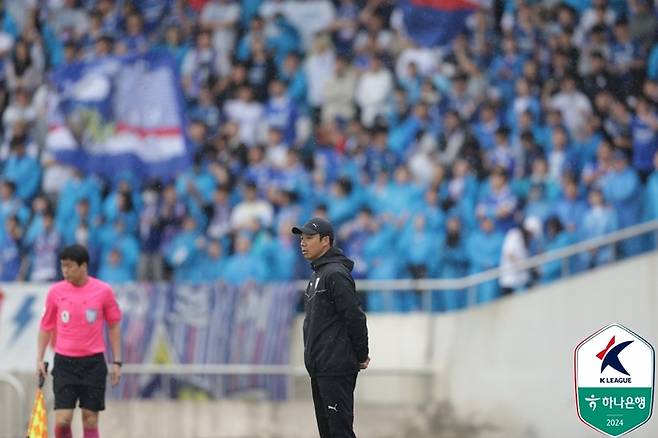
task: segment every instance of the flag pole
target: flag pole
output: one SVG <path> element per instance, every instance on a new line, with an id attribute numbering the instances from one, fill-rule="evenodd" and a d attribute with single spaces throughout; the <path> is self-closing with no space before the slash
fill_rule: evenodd
<path id="1" fill-rule="evenodd" d="M 36 391 L 35 400 L 33 407 L 31 416 L 28 424 L 28 428 L 26 438 L 38 438 L 47 437 L 47 419 L 45 416 L 45 404 L 43 396 L 42 389 L 45 383 L 45 379 L 48 371 L 49 363 L 44 361 L 45 374 L 39 374 L 38 383 L 38 387 Z M 37 419 L 37 426 L 39 428 L 35 432 L 35 419 Z"/>

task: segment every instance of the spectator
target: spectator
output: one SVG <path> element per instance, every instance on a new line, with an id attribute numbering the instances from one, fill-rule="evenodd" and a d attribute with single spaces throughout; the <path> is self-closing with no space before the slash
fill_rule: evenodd
<path id="1" fill-rule="evenodd" d="M 29 94 L 27 90 L 23 88 L 18 88 L 14 90 L 14 97 L 11 104 L 6 108 L 2 117 L 3 125 L 5 131 L 8 137 L 18 134 L 15 128 L 18 123 L 22 124 L 32 126 L 37 118 L 37 111 L 31 103 Z"/>
<path id="2" fill-rule="evenodd" d="M 573 243 L 573 234 L 563 229 L 561 221 L 555 216 L 551 216 L 546 223 L 546 229 L 545 252 L 555 251 L 564 247 L 568 246 Z M 543 264 L 539 270 L 541 283 L 548 283 L 556 280 L 569 273 L 569 259 L 557 260 Z"/>
<path id="3" fill-rule="evenodd" d="M 569 233 L 575 233 L 587 210 L 587 203 L 581 198 L 580 189 L 576 180 L 568 174 L 562 181 L 562 197 L 557 201 L 556 208 L 556 213 L 564 229 Z"/>
<path id="4" fill-rule="evenodd" d="M 521 225 L 510 229 L 505 235 L 502 245 L 501 262 L 500 260 L 501 270 L 500 283 L 502 295 L 507 295 L 524 290 L 530 286 L 535 282 L 535 272 L 526 270 L 516 269 L 516 266 L 527 259 L 531 256 L 536 254 L 542 237 L 542 224 L 539 218 L 533 217 L 526 217 Z"/>
<path id="5" fill-rule="evenodd" d="M 653 170 L 653 158 L 658 149 L 658 116 L 654 110 L 652 110 L 650 103 L 645 97 L 639 96 L 636 103 L 635 114 L 631 122 L 633 159 L 633 166 L 637 171 L 642 182 L 645 183 L 649 175 Z"/>
<path id="6" fill-rule="evenodd" d="M 603 194 L 599 189 L 592 189 L 589 194 L 589 207 L 582 220 L 579 231 L 579 236 L 581 240 L 587 240 L 606 235 L 618 229 L 618 222 L 616 212 L 608 205 L 606 205 Z M 613 260 L 614 254 L 612 245 L 607 245 L 579 255 L 580 267 L 586 269 L 593 266 L 600 266 Z"/>
<path id="7" fill-rule="evenodd" d="M 140 253 L 138 265 L 138 274 L 137 278 L 141 281 L 160 281 L 164 278 L 162 257 L 160 252 L 163 239 L 164 225 L 164 219 L 159 218 L 158 213 L 160 212 L 162 200 L 158 182 L 148 185 L 142 195 L 143 203 L 143 207 L 140 213 L 139 223 Z"/>
<path id="8" fill-rule="evenodd" d="M 27 139 L 24 137 L 14 137 L 11 141 L 11 153 L 4 167 L 2 174 L 3 178 L 14 183 L 16 187 L 16 195 L 25 202 L 29 202 L 38 192 L 41 178 L 41 169 L 38 162 L 33 158 L 26 155 L 26 145 Z"/>
<path id="9" fill-rule="evenodd" d="M 128 271 L 130 278 L 136 278 L 139 259 L 139 242 L 132 233 L 128 230 L 125 222 L 119 218 L 113 222 L 104 224 L 98 237 L 98 241 L 100 245 L 100 260 L 101 266 L 109 261 L 108 254 L 113 249 L 117 249 L 119 253 L 123 265 Z"/>
<path id="10" fill-rule="evenodd" d="M 291 235 L 290 230 L 299 221 L 290 219 L 292 220 L 283 221 L 279 223 L 277 236 L 275 238 L 274 246 L 276 253 L 274 260 L 274 265 L 269 271 L 273 281 L 289 281 L 298 278 L 307 267 L 306 263 L 299 258 L 299 253 L 298 249 L 299 241 Z"/>
<path id="11" fill-rule="evenodd" d="M 488 182 L 488 187 L 484 187 L 484 192 L 476 206 L 476 215 L 480 218 L 484 217 L 495 218 L 495 223 L 496 229 L 504 232 L 511 228 L 514 223 L 514 213 L 517 206 L 517 199 L 511 191 L 507 182 L 508 178 L 505 169 L 497 166 L 492 172 Z"/>
<path id="12" fill-rule="evenodd" d="M 73 168 L 71 177 L 66 180 L 58 194 L 58 198 L 56 213 L 56 223 L 59 230 L 65 227 L 68 219 L 75 211 L 77 202 L 83 198 L 88 200 L 90 213 L 94 216 L 100 212 L 101 206 L 101 194 L 100 185 L 97 179 L 90 175 L 86 176 L 78 169 Z"/>
<path id="13" fill-rule="evenodd" d="M 219 71 L 223 74 L 228 73 L 230 56 L 236 40 L 236 27 L 240 18 L 241 8 L 240 3 L 229 0 L 211 0 L 206 3 L 200 15 L 200 21 L 203 26 L 212 30 L 212 44 L 220 59 L 220 67 Z"/>
<path id="14" fill-rule="evenodd" d="M 269 45 L 275 61 L 278 65 L 284 59 L 288 53 L 301 51 L 302 42 L 298 30 L 289 19 L 287 14 L 278 13 L 267 20 L 266 28 L 266 32 L 269 36 Z"/>
<path id="15" fill-rule="evenodd" d="M 534 183 L 530 186 L 524 210 L 525 217 L 534 217 L 541 221 L 543 225 L 548 217 L 555 213 L 555 209 L 554 202 L 548 200 L 545 194 L 545 186 L 540 183 Z"/>
<path id="16" fill-rule="evenodd" d="M 266 280 L 267 267 L 262 259 L 252 252 L 252 243 L 248 234 L 244 232 L 240 232 L 236 237 L 235 242 L 235 250 L 234 254 L 228 257 L 225 268 L 225 281 L 232 285 L 240 285 L 250 281 L 261 282 Z"/>
<path id="17" fill-rule="evenodd" d="M 205 84 L 212 83 L 212 81 L 218 77 L 220 70 L 220 59 L 215 50 L 211 44 L 211 35 L 209 31 L 205 30 L 201 30 L 196 37 L 196 43 L 194 47 L 188 51 L 183 60 L 181 69 L 183 89 L 189 98 L 196 98 L 201 87 Z"/>
<path id="18" fill-rule="evenodd" d="M 588 120 L 586 127 L 581 136 L 573 138 L 573 156 L 575 160 L 577 160 L 580 170 L 588 163 L 592 162 L 596 156 L 597 147 L 603 139 L 604 134 L 601 128 L 601 122 L 598 116 L 592 115 Z"/>
<path id="19" fill-rule="evenodd" d="M 332 34 L 332 39 L 337 49 L 337 52 L 343 54 L 350 52 L 358 29 L 358 24 L 357 20 L 359 11 L 357 4 L 354 0 L 340 0 L 336 13 L 336 17 L 330 27 Z"/>
<path id="20" fill-rule="evenodd" d="M 29 220 L 29 224 L 26 229 L 24 240 L 25 245 L 28 247 L 32 245 L 36 237 L 43 229 L 43 217 L 47 211 L 53 211 L 47 198 L 43 195 L 39 195 L 31 202 L 31 216 Z"/>
<path id="21" fill-rule="evenodd" d="M 514 79 L 520 75 L 522 70 L 524 59 L 522 55 L 518 53 L 516 42 L 511 36 L 506 36 L 502 42 L 502 52 L 491 63 L 488 74 L 490 83 L 494 84 L 504 101 L 509 102 L 513 96 L 514 90 Z"/>
<path id="22" fill-rule="evenodd" d="M 404 230 L 399 238 L 397 255 L 402 259 L 403 265 L 408 276 L 415 279 L 419 279 L 436 276 L 442 261 L 437 254 L 441 253 L 440 249 L 442 245 L 441 241 L 443 236 L 438 236 L 428 225 L 427 218 L 422 214 L 417 214 L 412 217 L 411 224 Z M 413 294 L 409 293 L 404 294 L 402 304 L 403 310 L 408 311 L 420 310 L 422 303 L 422 295 L 418 292 Z"/>
<path id="23" fill-rule="evenodd" d="M 641 218 L 642 198 L 642 186 L 635 170 L 629 166 L 628 158 L 624 152 L 618 150 L 614 152 L 613 161 L 613 168 L 609 176 L 603 184 L 603 193 L 605 198 L 617 212 L 618 228 L 624 228 L 629 227 L 640 222 Z M 639 253 L 643 248 L 642 236 L 625 240 L 621 244 L 621 254 L 624 256 L 630 256 Z"/>
<path id="24" fill-rule="evenodd" d="M 169 184 L 163 188 L 162 197 L 162 201 L 159 205 L 159 209 L 156 217 L 160 217 L 160 225 L 162 228 L 162 238 L 161 245 L 167 245 L 181 229 L 185 217 L 189 214 L 189 210 L 184 201 L 180 199 L 173 184 Z"/>
<path id="25" fill-rule="evenodd" d="M 614 39 L 611 47 L 610 70 L 621 82 L 622 90 L 627 93 L 637 93 L 640 82 L 635 76 L 640 75 L 645 66 L 643 58 L 645 52 L 642 48 L 631 36 L 628 22 L 622 19 L 616 22 L 613 29 Z"/>
<path id="26" fill-rule="evenodd" d="M 549 169 L 547 161 L 543 156 L 538 156 L 532 163 L 531 173 L 523 182 L 527 184 L 538 184 L 542 186 L 544 190 L 544 194 L 548 200 L 553 201 L 560 195 L 560 187 L 559 183 L 560 179 L 556 179 L 549 173 Z M 523 187 L 523 191 L 518 195 L 525 198 L 526 187 Z M 570 175 L 573 173 L 567 172 L 566 174 Z M 519 181 L 515 182 L 518 186 Z"/>
<path id="27" fill-rule="evenodd" d="M 370 230 L 371 234 L 364 243 L 364 258 L 368 266 L 367 279 L 383 279 L 398 278 L 404 272 L 399 259 L 393 250 L 398 230 L 391 217 L 387 215 L 371 223 Z M 391 311 L 400 311 L 404 308 L 402 302 L 404 293 L 393 291 L 371 291 L 367 297 L 367 309 L 374 312 Z"/>
<path id="28" fill-rule="evenodd" d="M 650 80 L 654 81 L 658 80 L 658 43 L 655 43 L 652 47 L 648 58 L 647 65 L 647 75 Z"/>
<path id="29" fill-rule="evenodd" d="M 323 33 L 329 29 L 335 17 L 335 9 L 333 3 L 328 0 L 311 0 L 302 2 L 298 2 L 293 0 L 286 0 L 284 7 L 284 14 L 293 26 L 300 32 L 302 40 L 302 48 L 308 52 L 312 44 L 313 37 L 319 33 Z"/>
<path id="30" fill-rule="evenodd" d="M 179 71 L 181 71 L 181 67 L 184 59 L 187 52 L 188 48 L 183 39 L 182 32 L 180 28 L 174 25 L 170 25 L 165 29 L 163 41 L 158 45 L 153 50 L 166 52 L 173 56 Z"/>
<path id="31" fill-rule="evenodd" d="M 199 121 L 207 127 L 209 135 L 214 136 L 219 129 L 221 120 L 221 114 L 214 102 L 213 96 L 209 86 L 204 85 L 200 88 L 197 101 L 192 107 L 189 115 L 191 120 Z"/>
<path id="32" fill-rule="evenodd" d="M 470 268 L 470 273 L 476 273 L 497 267 L 500 262 L 501 253 L 504 237 L 501 231 L 496 228 L 494 222 L 494 217 L 491 213 L 482 216 L 479 222 L 479 229 L 472 232 L 468 237 L 466 243 L 466 251 Z M 499 295 L 499 288 L 498 283 L 494 280 L 482 283 L 477 287 L 476 296 L 476 302 L 481 303 L 492 301 Z"/>
<path id="33" fill-rule="evenodd" d="M 199 283 L 203 281 L 203 273 L 199 266 L 203 256 L 203 249 L 205 245 L 204 239 L 193 216 L 188 215 L 183 218 L 181 231 L 175 235 L 171 241 L 163 249 L 165 259 L 167 263 L 173 270 L 173 281 L 181 283 Z"/>
<path id="34" fill-rule="evenodd" d="M 304 72 L 308 81 L 308 103 L 317 117 L 324 102 L 325 94 L 325 88 L 329 81 L 334 70 L 335 56 L 330 44 L 329 38 L 324 34 L 320 34 L 316 36 L 312 52 L 308 57 L 304 68 Z M 290 65 L 289 69 L 293 68 Z"/>
<path id="35" fill-rule="evenodd" d="M 447 166 L 451 166 L 459 156 L 466 155 L 463 150 L 466 145 L 468 139 L 466 129 L 458 112 L 450 109 L 445 115 L 443 119 L 443 131 L 440 136 L 438 142 L 439 151 L 438 156 L 438 161 Z"/>
<path id="36" fill-rule="evenodd" d="M 496 110 L 491 102 L 485 102 L 481 107 L 479 113 L 479 120 L 474 126 L 474 133 L 479 143 L 481 148 L 487 151 L 494 148 L 495 142 L 495 134 L 501 126 L 501 122 L 496 115 Z"/>
<path id="37" fill-rule="evenodd" d="M 13 216 L 8 216 L 4 221 L 4 232 L 0 240 L 0 281 L 6 282 L 21 281 L 25 278 L 25 265 L 23 259 L 24 253 L 24 249 L 22 245 L 22 231 L 17 217 Z"/>
<path id="38" fill-rule="evenodd" d="M 615 11 L 608 6 L 608 0 L 593 0 L 587 9 L 581 15 L 576 36 L 578 41 L 581 42 L 594 26 L 604 26 L 611 27 L 614 23 L 616 19 Z"/>
<path id="39" fill-rule="evenodd" d="M 31 48 L 25 40 L 19 39 L 14 45 L 12 60 L 5 65 L 5 73 L 8 87 L 10 91 L 14 92 L 19 88 L 24 88 L 28 93 L 32 93 L 42 81 L 43 66 L 44 62 L 38 47 L 35 45 Z"/>
<path id="40" fill-rule="evenodd" d="M 441 266 L 440 278 L 451 279 L 465 277 L 469 271 L 469 264 L 468 255 L 466 249 L 466 238 L 461 221 L 458 216 L 451 216 L 446 223 L 446 233 L 445 242 L 443 248 L 443 260 Z M 436 310 L 439 306 L 445 310 L 454 310 L 464 307 L 467 303 L 465 290 L 445 290 L 441 295 L 440 305 L 435 298 L 433 301 L 433 309 Z"/>
<path id="41" fill-rule="evenodd" d="M 16 184 L 10 181 L 4 181 L 0 182 L 0 221 L 4 224 L 9 217 L 16 217 L 19 223 L 26 223 L 30 214 L 28 209 L 24 204 L 21 199 L 16 196 Z M 3 226 L 0 232 L 0 236 L 2 235 L 6 227 Z"/>
<path id="42" fill-rule="evenodd" d="M 585 95 L 576 88 L 576 82 L 574 78 L 570 76 L 565 78 L 561 81 L 560 90 L 550 101 L 551 106 L 561 112 L 563 120 L 571 135 L 578 136 L 583 129 L 587 119 L 592 111 L 591 104 Z"/>
<path id="43" fill-rule="evenodd" d="M 36 233 L 30 244 L 29 255 L 30 266 L 29 273 L 29 280 L 35 282 L 47 282 L 56 280 L 59 275 L 59 262 L 58 258 L 59 250 L 62 244 L 61 237 L 54 224 L 54 215 L 52 211 L 46 210 L 43 215 L 40 228 Z"/>
<path id="44" fill-rule="evenodd" d="M 243 188 L 243 200 L 234 207 L 231 214 L 230 222 L 233 229 L 238 230 L 253 219 L 257 220 L 266 227 L 272 223 L 273 215 L 273 210 L 271 205 L 258 197 L 257 186 L 252 182 L 247 182 Z"/>
<path id="45" fill-rule="evenodd" d="M 90 57 L 90 60 L 101 60 L 105 59 L 109 57 L 114 53 L 115 41 L 114 37 L 106 34 L 102 34 L 95 42 L 93 52 Z"/>
<path id="46" fill-rule="evenodd" d="M 658 29 L 655 18 L 655 9 L 651 1 L 647 0 L 629 0 L 630 11 L 629 24 L 630 35 L 632 39 L 640 44 L 642 49 L 647 50 L 655 41 L 655 36 Z"/>
<path id="47" fill-rule="evenodd" d="M 210 216 L 208 231 L 209 236 L 214 239 L 221 239 L 230 231 L 231 223 L 230 225 L 231 206 L 229 198 L 230 194 L 228 187 L 224 186 L 218 186 L 213 193 L 212 203 L 210 207 L 212 212 Z"/>
<path id="48" fill-rule="evenodd" d="M 60 40 L 76 40 L 83 37 L 89 26 L 89 18 L 87 14 L 82 8 L 78 7 L 78 1 L 74 0 L 64 0 L 62 6 L 52 11 L 48 21 Z"/>
<path id="49" fill-rule="evenodd" d="M 579 173 L 579 164 L 567 130 L 562 127 L 557 127 L 552 131 L 551 142 L 551 148 L 547 158 L 550 178 L 555 181 L 559 181 L 565 172 Z"/>
<path id="50" fill-rule="evenodd" d="M 524 78 L 521 78 L 517 80 L 515 87 L 515 96 L 510 107 L 510 112 L 507 117 L 508 125 L 513 128 L 517 128 L 516 123 L 522 113 L 529 111 L 533 119 L 538 119 L 540 114 L 540 102 L 538 98 L 534 93 L 528 80 Z"/>
<path id="51" fill-rule="evenodd" d="M 213 91 L 216 103 L 220 108 L 224 107 L 227 101 L 233 100 L 237 99 L 238 91 L 243 87 L 249 87 L 248 72 L 245 64 L 236 62 L 231 67 L 230 73 L 227 75 L 218 79 L 213 87 Z"/>
<path id="52" fill-rule="evenodd" d="M 612 160 L 613 148 L 611 143 L 607 138 L 602 139 L 597 148 L 596 161 L 591 161 L 585 165 L 582 174 L 582 179 L 586 186 L 594 186 L 601 187 L 601 181 L 606 179 L 612 169 Z"/>
<path id="53" fill-rule="evenodd" d="M 361 121 L 367 127 L 371 127 L 374 123 L 377 116 L 383 115 L 384 104 L 390 96 L 393 90 L 393 84 L 390 72 L 383 65 L 381 58 L 374 54 L 370 59 L 368 70 L 361 75 L 357 82 L 355 94 L 355 100 L 359 107 L 361 112 Z"/>
<path id="54" fill-rule="evenodd" d="M 202 214 L 200 210 L 211 202 L 213 192 L 217 182 L 205 164 L 201 153 L 197 153 L 194 158 L 192 168 L 184 172 L 177 178 L 176 185 L 176 192 L 179 198 L 186 203 L 191 213 L 195 215 L 201 226 L 206 226 L 201 219 Z"/>
<path id="55" fill-rule="evenodd" d="M 261 102 L 265 101 L 267 97 L 267 89 L 270 82 L 276 76 L 276 67 L 270 54 L 266 48 L 265 41 L 260 38 L 252 38 L 250 48 L 251 55 L 245 62 L 247 69 L 248 81 L 254 93 L 255 99 Z"/>
<path id="56" fill-rule="evenodd" d="M 332 184 L 331 192 L 327 200 L 328 212 L 328 218 L 337 228 L 346 222 L 349 218 L 354 217 L 358 209 L 358 202 L 354 195 L 352 182 L 347 177 L 343 177 Z"/>
<path id="57" fill-rule="evenodd" d="M 278 76 L 287 84 L 287 93 L 294 103 L 297 104 L 300 110 L 306 110 L 307 105 L 308 80 L 306 74 L 305 69 L 300 66 L 300 62 L 299 55 L 295 53 L 290 53 L 285 56 Z"/>
<path id="58" fill-rule="evenodd" d="M 296 126 L 299 115 L 296 107 L 291 99 L 288 95 L 285 84 L 281 81 L 277 79 L 270 81 L 269 90 L 269 98 L 266 104 L 264 116 L 265 122 L 270 130 L 277 130 L 283 134 L 282 140 L 288 145 L 294 144 L 296 139 Z"/>
<path id="59" fill-rule="evenodd" d="M 510 147 L 508 139 L 509 137 L 509 131 L 507 128 L 501 127 L 495 133 L 494 147 L 487 154 L 487 168 L 501 167 L 508 174 L 512 175 L 516 164 L 514 154 Z"/>
<path id="60" fill-rule="evenodd" d="M 261 140 L 264 133 L 263 126 L 264 108 L 262 104 L 253 100 L 254 98 L 252 89 L 247 86 L 242 86 L 238 91 L 236 99 L 226 101 L 224 108 L 224 112 L 228 120 L 235 122 L 238 126 L 240 140 L 249 147 L 254 146 L 257 142 Z"/>
<path id="61" fill-rule="evenodd" d="M 148 48 L 148 41 L 144 31 L 143 17 L 137 12 L 131 12 L 126 18 L 125 33 L 124 37 L 119 40 L 117 49 L 121 51 L 119 53 L 140 52 L 145 52 Z"/>
<path id="62" fill-rule="evenodd" d="M 322 120 L 325 122 L 332 121 L 337 119 L 348 120 L 352 119 L 355 113 L 354 103 L 356 83 L 357 79 L 355 74 L 349 63 L 349 59 L 342 55 L 336 56 L 334 71 L 332 78 L 328 81 L 324 91 L 324 99 L 322 107 Z"/>
<path id="63" fill-rule="evenodd" d="M 111 284 L 120 284 L 134 282 L 135 278 L 134 274 L 130 272 L 130 270 L 123 261 L 123 256 L 121 251 L 117 248 L 112 248 L 104 258 L 101 263 L 98 277 L 102 280 Z"/>
<path id="64" fill-rule="evenodd" d="M 226 259 L 223 248 L 220 242 L 216 240 L 211 240 L 206 243 L 203 255 L 201 255 L 200 266 L 202 273 L 201 277 L 203 281 L 212 282 L 217 282 L 223 280 L 226 274 Z"/>
<path id="65" fill-rule="evenodd" d="M 595 51 L 590 55 L 588 71 L 583 80 L 583 90 L 589 99 L 593 100 L 598 93 L 602 91 L 609 91 L 613 94 L 617 95 L 619 93 L 618 86 L 619 85 L 612 74 L 608 70 L 607 62 L 603 54 L 599 51 Z"/>

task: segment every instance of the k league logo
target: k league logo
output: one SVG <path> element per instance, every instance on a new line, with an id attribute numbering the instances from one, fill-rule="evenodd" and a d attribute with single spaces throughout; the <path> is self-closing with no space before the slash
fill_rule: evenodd
<path id="1" fill-rule="evenodd" d="M 577 346 L 574 353 L 576 406 L 579 418 L 587 425 L 608 436 L 617 437 L 636 429 L 648 421 L 652 413 L 655 365 L 655 353 L 653 348 L 648 342 L 632 331 L 618 324 L 612 324 L 591 335 Z"/>

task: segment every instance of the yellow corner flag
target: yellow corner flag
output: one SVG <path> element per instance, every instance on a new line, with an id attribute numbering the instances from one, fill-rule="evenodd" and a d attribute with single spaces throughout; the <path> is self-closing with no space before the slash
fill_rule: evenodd
<path id="1" fill-rule="evenodd" d="M 47 423 L 47 414 L 44 397 L 42 390 L 38 387 L 32 413 L 28 427 L 27 438 L 48 438 Z"/>
<path id="2" fill-rule="evenodd" d="M 48 438 L 47 421 L 47 414 L 43 392 L 42 390 L 48 370 L 48 362 L 44 362 L 45 369 L 46 375 L 45 375 L 40 375 L 36 394 L 31 416 L 28 425 L 27 438 Z"/>

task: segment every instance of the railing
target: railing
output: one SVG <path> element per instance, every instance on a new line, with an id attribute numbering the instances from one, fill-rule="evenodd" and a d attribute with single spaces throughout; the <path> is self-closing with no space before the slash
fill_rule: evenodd
<path id="1" fill-rule="evenodd" d="M 289 365 L 230 364 L 125 364 L 122 368 L 122 374 L 135 375 L 163 375 L 176 376 L 211 375 L 215 376 L 260 375 L 287 376 L 287 394 L 295 394 L 293 377 L 304 377 L 308 375 L 304 367 Z M 367 376 L 413 376 L 426 379 L 428 384 L 424 386 L 424 403 L 430 402 L 432 388 L 431 381 L 435 373 L 430 366 L 407 366 L 405 367 L 372 367 L 367 370 Z M 164 379 L 162 383 L 164 388 L 163 393 L 170 394 L 170 379 Z"/>
<path id="2" fill-rule="evenodd" d="M 501 276 L 502 271 L 500 266 L 492 269 L 461 278 L 451 279 L 403 279 L 381 280 L 356 280 L 357 289 L 363 291 L 379 290 L 383 291 L 406 290 L 420 290 L 424 291 L 439 290 L 468 290 L 482 283 L 497 279 Z M 515 265 L 511 271 L 521 271 L 538 267 L 550 262 L 562 259 L 567 259 L 575 255 L 598 248 L 618 243 L 624 240 L 653 232 L 658 232 L 658 220 L 654 220 L 623 229 L 607 235 L 584 241 L 553 251 L 543 253 L 529 258 Z M 297 284 L 301 291 L 305 289 L 307 282 L 301 279 Z"/>
<path id="3" fill-rule="evenodd" d="M 122 368 L 122 374 L 145 374 L 150 375 L 155 374 L 172 375 L 276 375 L 298 377 L 308 375 L 304 367 L 288 365 L 263 365 L 241 364 L 196 364 L 182 365 L 172 364 L 168 365 L 156 364 L 125 364 Z M 372 374 L 380 376 L 395 375 L 429 375 L 433 371 L 428 367 L 423 366 L 419 367 L 383 367 L 368 369 L 368 374 Z"/>
<path id="4" fill-rule="evenodd" d="M 17 378 L 10 374 L 0 372 L 0 384 L 4 383 L 12 388 L 16 396 L 16 402 L 13 406 L 17 406 L 18 414 L 18 421 L 13 421 L 16 423 L 14 431 L 8 430 L 4 430 L 0 431 L 0 437 L 3 432 L 15 433 L 15 437 L 24 436 L 27 424 L 26 405 L 26 392 L 24 386 Z M 7 409 L 3 409 L 2 415 L 6 415 Z"/>

